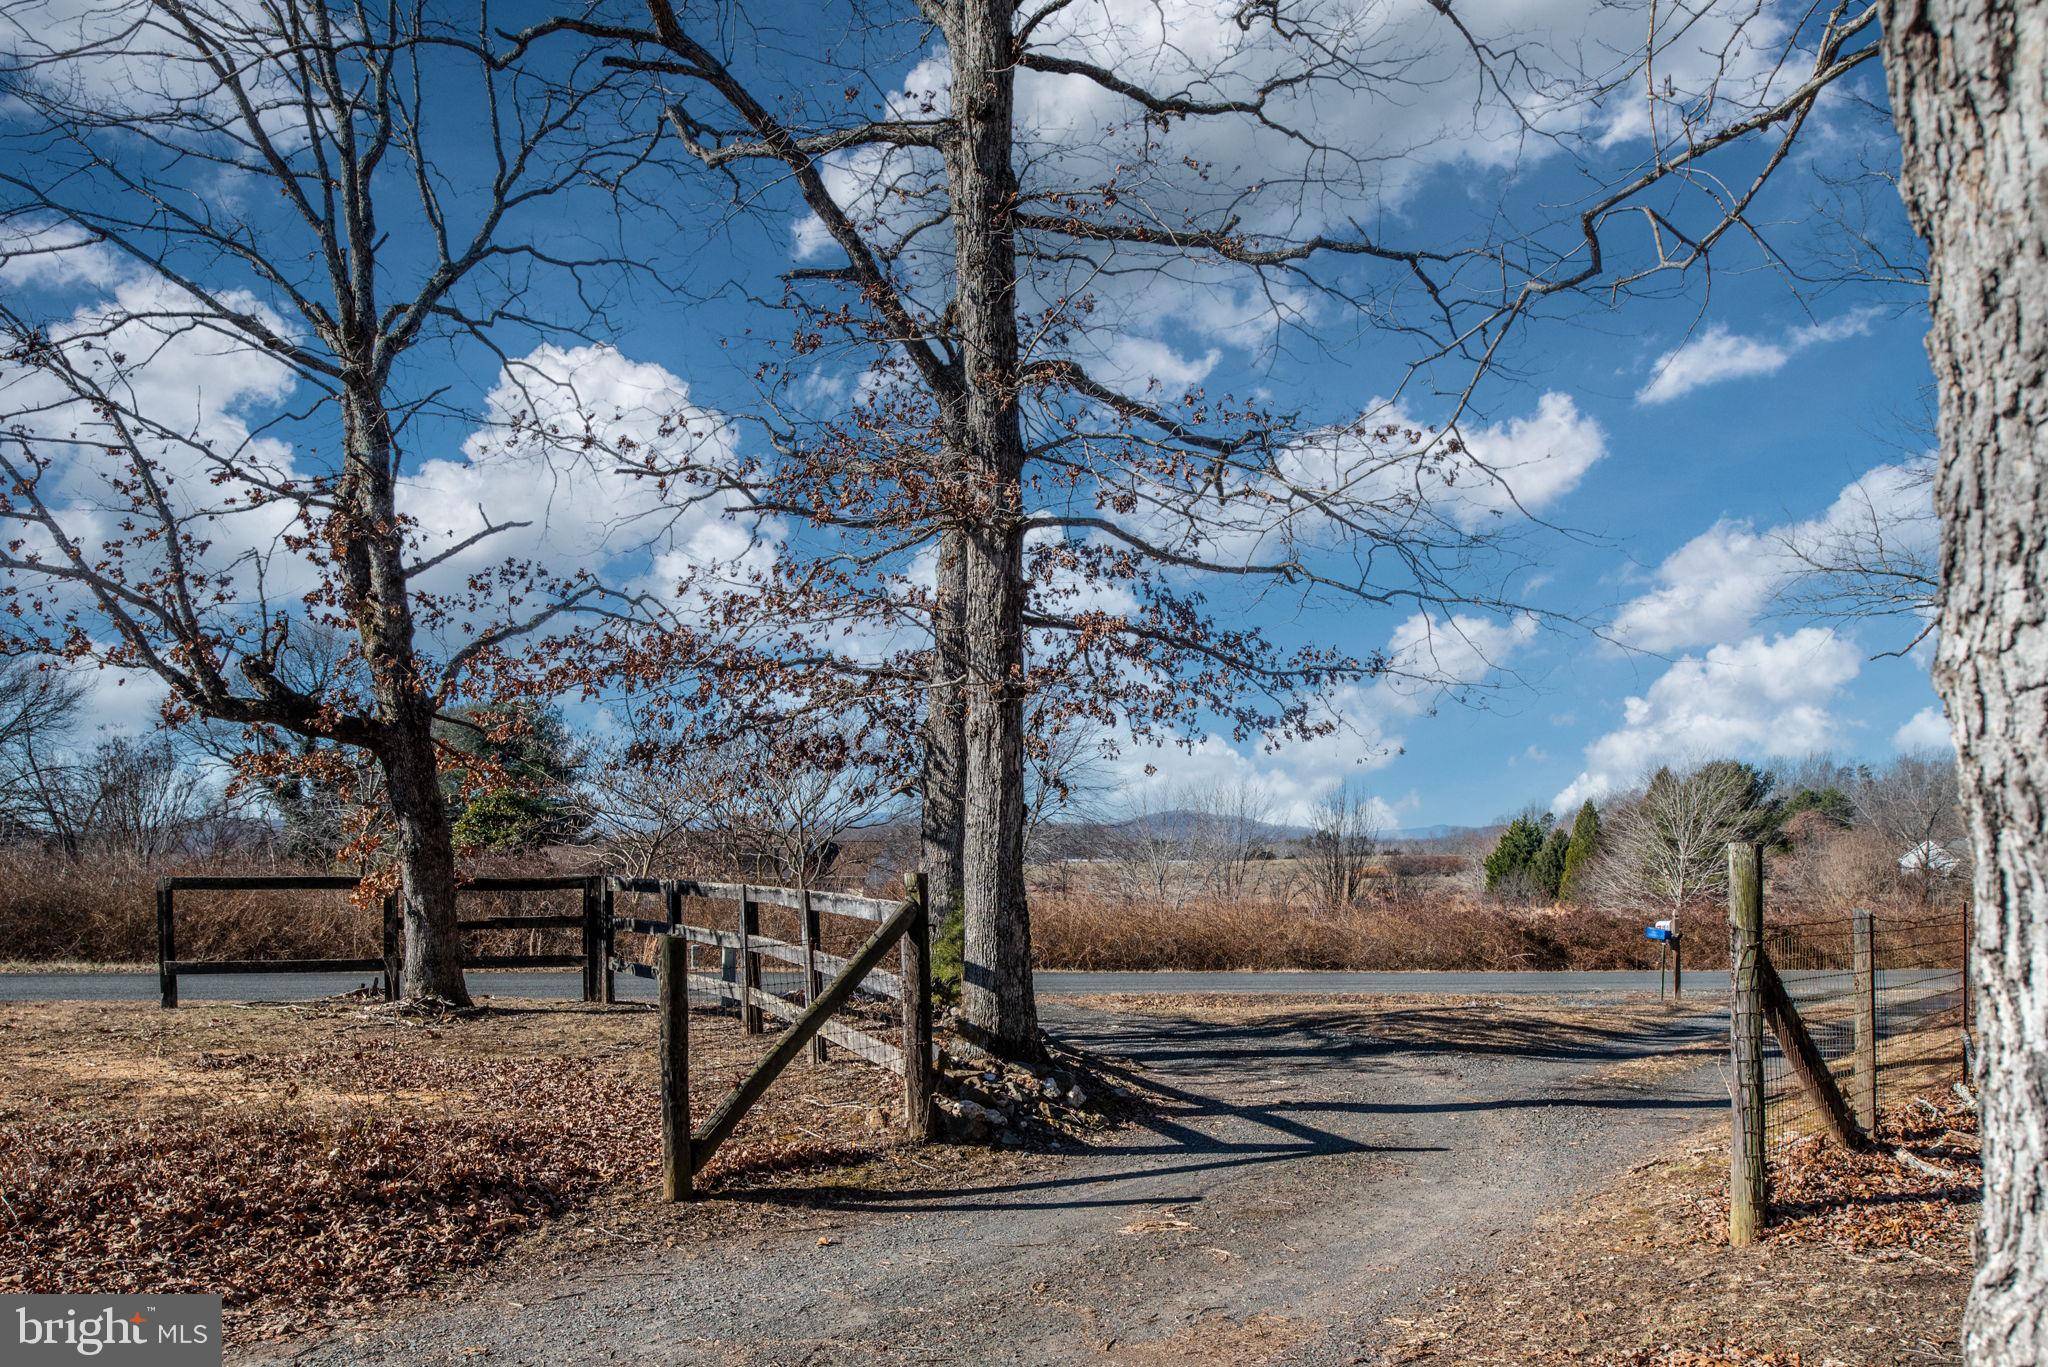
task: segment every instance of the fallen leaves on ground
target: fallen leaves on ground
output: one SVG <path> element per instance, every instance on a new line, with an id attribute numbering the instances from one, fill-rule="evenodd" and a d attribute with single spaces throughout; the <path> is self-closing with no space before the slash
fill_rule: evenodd
<path id="1" fill-rule="evenodd" d="M 427 1026 L 389 1021 L 339 1005 L 146 1015 L 156 1008 L 47 1008 L 7 1012 L 7 1033 L 31 1061 L 0 1086 L 11 1122 L 0 1128 L 0 1292 L 220 1292 L 229 1308 L 230 1339 L 301 1328 L 330 1314 L 421 1291 L 446 1272 L 487 1262 L 524 1233 L 612 1193 L 645 1210 L 657 1186 L 658 1108 L 651 1013 L 525 1010 Z M 746 1118 L 698 1182 L 707 1189 L 869 1158 L 897 1143 L 894 1077 L 843 1058 L 821 1069 L 798 1064 Z M 757 1059 L 765 1041 L 741 1037 L 735 1021 L 705 1012 L 692 1018 L 693 1090 L 697 1118 Z M 55 1083 L 93 1068 L 131 1081 L 85 1094 Z"/>

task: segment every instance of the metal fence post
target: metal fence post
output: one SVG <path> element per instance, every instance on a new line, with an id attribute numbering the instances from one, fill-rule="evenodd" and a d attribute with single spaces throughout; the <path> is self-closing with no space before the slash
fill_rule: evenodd
<path id="1" fill-rule="evenodd" d="M 1731 843 L 1728 848 L 1731 955 L 1731 1102 L 1730 1243 L 1739 1247 L 1753 1244 L 1764 1221 L 1768 1200 L 1765 1158 L 1765 1096 L 1763 1072 L 1762 925 L 1762 850 L 1758 844 Z"/>
<path id="2" fill-rule="evenodd" d="M 159 961 L 160 1006 L 164 1008 L 175 1008 L 178 1004 L 176 973 L 172 966 L 176 953 L 174 926 L 174 897 L 171 880 L 167 877 L 157 880 L 156 903 Z"/>
<path id="3" fill-rule="evenodd" d="M 662 1177 L 663 1199 L 672 1203 L 688 1199 L 693 1193 L 688 1062 L 688 945 L 681 934 L 669 933 L 658 938 L 658 978 L 660 1006 L 661 1093 L 662 1113 Z"/>
<path id="4" fill-rule="evenodd" d="M 918 905 L 918 913 L 906 930 L 900 943 L 901 999 L 903 1022 L 903 1042 L 905 1126 L 912 1139 L 925 1140 L 931 1136 L 932 1054 L 932 1028 L 930 950 L 930 917 L 927 876 L 920 871 L 905 876 L 906 896 Z"/>
<path id="5" fill-rule="evenodd" d="M 1856 909 L 1852 914 L 1853 1001 L 1855 1009 L 1854 1042 L 1854 1083 L 1852 1101 L 1858 1124 L 1866 1135 L 1875 1135 L 1878 1124 L 1876 980 L 1873 915 L 1867 909 Z"/>

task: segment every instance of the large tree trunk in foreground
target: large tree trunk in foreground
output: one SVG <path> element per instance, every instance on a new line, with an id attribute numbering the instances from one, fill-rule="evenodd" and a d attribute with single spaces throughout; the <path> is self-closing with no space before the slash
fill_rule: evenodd
<path id="1" fill-rule="evenodd" d="M 962 820 L 965 758 L 964 673 L 964 564 L 959 532 L 949 529 L 941 537 L 933 615 L 934 647 L 927 694 L 923 741 L 924 759 L 921 781 L 921 861 L 936 919 L 941 921 L 961 903 Z"/>
<path id="2" fill-rule="evenodd" d="M 1904 146 L 1902 189 L 1909 211 L 1930 246 L 1932 317 L 1929 348 L 1940 396 L 1942 457 L 1935 498 L 1943 527 L 1941 636 L 1935 674 L 1958 745 L 1962 796 L 1975 848 L 1975 973 L 1985 1182 L 1979 1265 L 1964 1323 L 1965 1357 L 1978 1365 L 2048 1362 L 2048 469 L 2048 234 L 2048 8 L 2021 0 L 1886 0 L 1887 79 Z"/>
<path id="3" fill-rule="evenodd" d="M 1021 475 L 1024 457 L 1018 405 L 1019 340 L 1016 326 L 1015 247 L 1008 216 L 1014 207 L 1012 5 L 1005 0 L 959 0 L 948 29 L 956 132 L 945 151 L 955 217 L 958 324 L 966 393 L 963 404 L 965 475 L 982 509 L 963 535 L 966 753 L 961 871 L 965 914 L 964 1017 L 969 1040 L 1000 1054 L 1024 1057 L 1039 1052 L 1023 862 L 1023 615 Z"/>

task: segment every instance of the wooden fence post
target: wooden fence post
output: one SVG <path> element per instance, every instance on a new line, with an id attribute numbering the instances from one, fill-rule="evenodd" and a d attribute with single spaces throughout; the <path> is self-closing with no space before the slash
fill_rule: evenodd
<path id="1" fill-rule="evenodd" d="M 808 1007 L 823 990 L 824 976 L 818 965 L 817 955 L 821 933 L 820 916 L 812 902 L 810 890 L 806 881 L 799 888 L 799 904 L 800 938 L 804 959 L 803 1003 Z M 827 1061 L 826 1041 L 821 1033 L 813 1038 L 810 1047 L 810 1058 L 813 1063 L 821 1064 Z"/>
<path id="2" fill-rule="evenodd" d="M 616 893 L 612 879 L 607 877 L 602 882 L 600 924 L 601 1001 L 607 1005 L 616 1002 L 614 960 L 616 945 L 616 930 L 614 924 Z"/>
<path id="3" fill-rule="evenodd" d="M 927 875 L 920 871 L 905 876 L 906 895 L 920 909 L 901 940 L 900 958 L 903 1041 L 905 1127 L 912 1139 L 923 1140 L 931 1137 L 932 1032 L 930 944 L 930 916 Z"/>
<path id="4" fill-rule="evenodd" d="M 1731 843 L 1728 848 L 1731 955 L 1731 1103 L 1730 1243 L 1737 1248 L 1754 1243 L 1767 1211 L 1765 1148 L 1765 1096 L 1763 1072 L 1762 927 L 1762 850 L 1758 844 Z"/>
<path id="5" fill-rule="evenodd" d="M 585 878 L 582 891 L 582 945 L 583 969 L 582 1000 L 588 1003 L 597 1001 L 600 995 L 598 957 L 601 951 L 601 941 L 598 925 L 600 910 L 600 899 L 595 878 Z"/>
<path id="6" fill-rule="evenodd" d="M 762 1033 L 762 1015 L 752 993 L 761 987 L 761 959 L 751 948 L 752 941 L 759 933 L 758 904 L 754 898 L 751 885 L 742 885 L 739 915 L 739 953 L 741 1018 L 743 1033 L 753 1035 Z"/>
<path id="7" fill-rule="evenodd" d="M 175 972 L 171 967 L 176 955 L 174 924 L 174 896 L 170 879 L 166 877 L 158 880 L 156 892 L 156 903 L 159 967 L 160 1005 L 164 1008 L 174 1008 L 179 1004 Z"/>
<path id="8" fill-rule="evenodd" d="M 1873 916 L 1867 909 L 1856 909 L 1852 914 L 1853 997 L 1855 1008 L 1854 1053 L 1855 1057 L 1853 1105 L 1857 1121 L 1866 1135 L 1875 1135 L 1878 1124 L 1876 982 Z"/>
<path id="9" fill-rule="evenodd" d="M 401 969 L 398 900 L 397 892 L 384 894 L 381 903 L 383 974 L 387 1001 L 398 1000 Z"/>
<path id="10" fill-rule="evenodd" d="M 1669 942 L 1671 953 L 1671 994 L 1674 1001 L 1682 1000 L 1683 938 L 1680 932 L 1680 914 L 1675 909 L 1672 921 L 1672 936 Z"/>
<path id="11" fill-rule="evenodd" d="M 680 934 L 665 934 L 658 938 L 658 975 L 660 1011 L 663 1200 L 673 1202 L 689 1199 L 693 1192 L 688 1062 L 688 944 Z"/>

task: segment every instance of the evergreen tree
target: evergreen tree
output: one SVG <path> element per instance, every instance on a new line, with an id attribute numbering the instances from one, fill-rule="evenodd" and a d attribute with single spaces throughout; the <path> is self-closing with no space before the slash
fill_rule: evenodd
<path id="1" fill-rule="evenodd" d="M 489 712 L 481 710 L 458 712 L 459 722 L 440 724 L 438 736 L 452 753 L 443 772 L 457 816 L 454 825 L 455 844 L 462 849 L 510 852 L 572 840 L 589 826 L 588 808 L 573 789 L 581 766 L 575 746 L 560 716 L 551 710 L 520 706 Z"/>
<path id="2" fill-rule="evenodd" d="M 1575 901 L 1583 892 L 1583 882 L 1587 871 L 1598 852 L 1600 840 L 1600 818 L 1595 804 L 1589 799 L 1582 804 L 1572 826 L 1558 891 L 1560 900 Z"/>
<path id="3" fill-rule="evenodd" d="M 1503 831 L 1495 850 L 1484 861 L 1486 891 L 1506 896 L 1526 895 L 1530 888 L 1530 869 L 1544 848 L 1545 826 L 1533 815 L 1526 813 L 1515 818 Z"/>
<path id="4" fill-rule="evenodd" d="M 1808 787 L 1799 789 L 1788 799 L 1783 802 L 1780 813 L 1781 823 L 1805 811 L 1817 811 L 1833 825 L 1845 829 L 1855 825 L 1855 808 L 1852 799 L 1839 787 L 1830 785 L 1819 789 Z"/>
<path id="5" fill-rule="evenodd" d="M 1570 841 L 1570 834 L 1563 826 L 1553 828 L 1528 867 L 1529 893 L 1554 900 L 1558 895 L 1565 869 Z"/>

